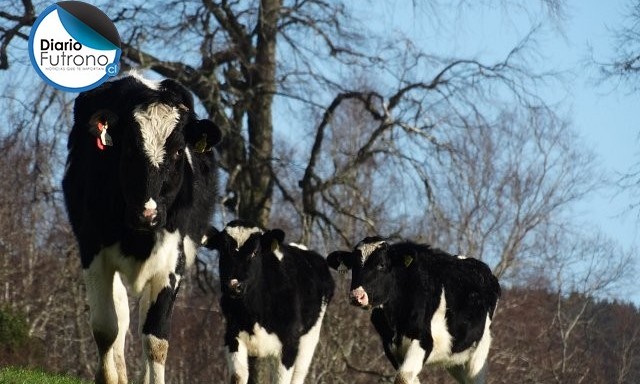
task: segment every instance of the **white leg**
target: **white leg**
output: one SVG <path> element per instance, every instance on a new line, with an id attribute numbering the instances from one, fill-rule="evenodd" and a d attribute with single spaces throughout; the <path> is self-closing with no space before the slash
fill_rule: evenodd
<path id="1" fill-rule="evenodd" d="M 393 384 L 413 384 L 418 380 L 417 377 L 422 369 L 423 363 L 427 352 L 420 346 L 418 340 L 412 340 L 406 353 L 404 360 L 400 366 L 398 373 Z"/>
<path id="2" fill-rule="evenodd" d="M 294 364 L 294 370 L 291 384 L 303 384 L 311 364 L 315 349 L 319 340 L 322 323 L 326 308 L 326 304 L 323 304 L 317 321 L 307 334 L 301 337 L 299 344 L 298 354 Z"/>
<path id="3" fill-rule="evenodd" d="M 293 366 L 288 369 L 281 362 L 279 363 L 278 376 L 278 384 L 290 384 L 293 374 L 294 368 Z"/>
<path id="4" fill-rule="evenodd" d="M 471 376 L 472 378 L 470 382 L 474 384 L 482 384 L 486 383 L 486 379 L 488 362 L 486 360 L 485 363 L 481 369 L 475 376 Z"/>
<path id="5" fill-rule="evenodd" d="M 114 270 L 106 266 L 103 255 L 98 254 L 89 267 L 84 272 L 84 276 L 88 300 L 90 308 L 90 321 L 94 338 L 98 349 L 99 365 L 95 377 L 96 384 L 118 384 L 118 372 L 116 366 L 114 350 L 114 343 L 118 335 L 118 319 L 114 301 Z"/>
<path id="6" fill-rule="evenodd" d="M 249 366 L 247 349 L 243 342 L 238 340 L 238 351 L 230 353 L 227 347 L 227 355 L 229 375 L 229 382 L 232 384 L 244 384 L 248 383 L 249 377 Z"/>
<path id="7" fill-rule="evenodd" d="M 128 298 L 126 289 L 123 284 L 119 274 L 115 272 L 113 285 L 114 301 L 118 322 L 118 335 L 114 343 L 115 361 L 119 384 L 128 384 L 127 373 L 125 358 L 125 344 L 126 336 L 129 326 L 130 319 Z"/>
<path id="8" fill-rule="evenodd" d="M 477 384 L 481 384 L 485 383 L 486 376 L 488 355 L 492 339 L 490 331 L 490 327 L 491 321 L 488 314 L 487 314 L 482 338 L 480 340 L 468 363 L 468 376 L 474 380 L 470 381 Z"/>
<path id="9" fill-rule="evenodd" d="M 145 287 L 140 303 L 140 322 L 142 338 L 143 352 L 144 358 L 146 362 L 146 367 L 144 379 L 144 384 L 164 384 L 164 373 L 169 344 L 168 340 L 169 334 L 169 323 L 175 297 L 175 291 L 171 286 L 168 277 L 159 277 L 150 281 Z"/>

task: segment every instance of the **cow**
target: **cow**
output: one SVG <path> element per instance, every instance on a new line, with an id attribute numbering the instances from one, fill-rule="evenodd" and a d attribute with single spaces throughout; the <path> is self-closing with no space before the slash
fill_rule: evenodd
<path id="1" fill-rule="evenodd" d="M 222 295 L 220 302 L 226 325 L 224 340 L 228 359 L 230 380 L 232 384 L 246 384 L 249 379 L 248 357 L 258 357 L 275 356 L 279 358 L 278 384 L 302 384 L 308 371 L 319 337 L 322 321 L 327 307 L 333 296 L 334 282 L 324 257 L 299 245 L 284 244 L 285 233 L 279 229 L 265 230 L 242 220 L 229 222 L 221 232 L 212 227 L 207 236 L 206 247 L 219 251 L 219 269 Z"/>
<path id="2" fill-rule="evenodd" d="M 68 138 L 68 156 L 62 184 L 69 220 L 77 242 L 90 310 L 90 322 L 99 357 L 95 380 L 99 384 L 128 384 L 124 352 L 129 320 L 128 291 L 139 299 L 140 329 L 145 362 L 144 383 L 164 384 L 164 367 L 167 355 L 172 308 L 184 273 L 193 262 L 212 215 L 216 193 L 217 169 L 213 147 L 220 139 L 222 131 L 210 121 L 196 118 L 192 95 L 179 83 L 170 79 L 159 81 L 148 80 L 136 73 L 131 73 L 76 96 L 74 107 L 74 123 Z"/>
<path id="3" fill-rule="evenodd" d="M 353 271 L 349 297 L 352 305 L 366 309 L 372 309 L 370 320 L 381 338 L 385 355 L 396 370 L 395 384 L 416 384 L 423 365 L 443 365 L 460 384 L 484 383 L 487 366 L 487 358 L 491 342 L 490 326 L 501 290 L 497 279 L 486 264 L 473 258 L 454 256 L 425 244 L 418 244 L 408 241 L 390 244 L 379 236 L 365 238 L 351 251 L 334 251 L 326 258 L 330 267 L 343 272 Z"/>

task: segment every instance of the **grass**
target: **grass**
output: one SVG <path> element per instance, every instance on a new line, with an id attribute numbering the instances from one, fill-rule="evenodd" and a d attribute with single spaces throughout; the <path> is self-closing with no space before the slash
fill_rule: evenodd
<path id="1" fill-rule="evenodd" d="M 62 375 L 47 373 L 39 370 L 11 367 L 7 367 L 3 368 L 0 368 L 0 383 L 3 384 L 88 384 L 88 382 Z"/>

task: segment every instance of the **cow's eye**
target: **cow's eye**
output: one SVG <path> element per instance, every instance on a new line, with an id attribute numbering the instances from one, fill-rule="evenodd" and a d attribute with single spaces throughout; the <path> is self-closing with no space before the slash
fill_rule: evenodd
<path id="1" fill-rule="evenodd" d="M 379 263 L 376 267 L 376 269 L 380 271 L 380 270 L 384 270 L 386 267 L 385 263 Z"/>
<path id="2" fill-rule="evenodd" d="M 176 161 L 182 156 L 183 152 L 183 150 L 181 149 L 176 149 L 173 154 L 173 160 Z"/>

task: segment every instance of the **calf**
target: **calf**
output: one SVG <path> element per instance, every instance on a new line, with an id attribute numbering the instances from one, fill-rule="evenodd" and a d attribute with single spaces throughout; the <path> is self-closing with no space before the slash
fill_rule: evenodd
<path id="1" fill-rule="evenodd" d="M 220 140 L 220 131 L 210 120 L 198 120 L 194 112 L 193 101 L 188 91 L 174 80 L 150 81 L 133 74 L 104 84 L 97 88 L 80 94 L 74 104 L 74 124 L 69 135 L 67 164 L 63 182 L 63 190 L 71 226 L 78 243 L 90 310 L 90 321 L 99 356 L 99 365 L 95 378 L 97 383 L 128 383 L 124 353 L 125 337 L 129 324 L 129 311 L 126 285 L 132 294 L 140 298 L 140 323 L 146 367 L 144 382 L 163 383 L 172 308 L 185 269 L 192 263 L 211 217 L 216 193 L 216 169 L 212 147 Z"/>
<path id="2" fill-rule="evenodd" d="M 276 229 L 267 231 L 240 221 L 232 221 L 220 232 L 214 229 L 209 233 L 207 247 L 218 250 L 220 255 L 219 264 L 222 294 L 221 307 L 226 320 L 225 345 L 227 349 L 231 382 L 235 384 L 246 384 L 249 378 L 248 357 L 278 356 L 280 361 L 278 383 L 302 384 L 309 368 L 318 339 L 325 310 L 333 295 L 334 283 L 324 258 L 318 254 L 302 247 L 283 244 L 284 234 L 282 230 Z"/>
<path id="3" fill-rule="evenodd" d="M 500 292 L 499 283 L 486 264 L 476 259 L 452 255 L 427 245 L 404 242 L 390 245 L 380 237 L 368 237 L 359 243 L 353 251 L 335 251 L 326 258 L 332 268 L 340 270 L 351 269 L 352 275 L 350 298 L 352 304 L 362 308 L 372 308 L 371 321 L 381 337 L 385 354 L 397 371 L 395 384 L 409 384 L 418 383 L 418 376 L 424 363 L 444 365 L 453 377 L 460 383 L 484 383 L 488 353 L 491 341 L 490 326 Z"/>

